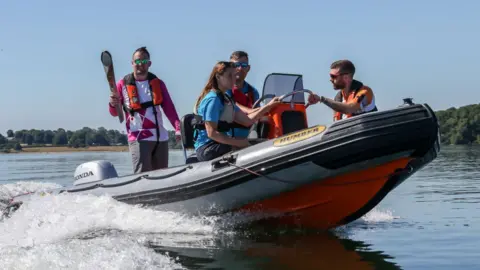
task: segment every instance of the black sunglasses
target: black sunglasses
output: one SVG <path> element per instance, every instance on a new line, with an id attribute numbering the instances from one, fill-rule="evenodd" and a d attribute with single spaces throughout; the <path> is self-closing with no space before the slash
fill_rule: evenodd
<path id="1" fill-rule="evenodd" d="M 333 79 L 335 79 L 340 76 L 343 75 L 350 74 L 348 73 L 340 73 L 336 75 L 330 74 L 330 78 Z"/>
<path id="2" fill-rule="evenodd" d="M 245 62 L 233 62 L 233 63 L 236 68 L 240 67 L 245 68 L 249 67 L 249 64 Z"/>

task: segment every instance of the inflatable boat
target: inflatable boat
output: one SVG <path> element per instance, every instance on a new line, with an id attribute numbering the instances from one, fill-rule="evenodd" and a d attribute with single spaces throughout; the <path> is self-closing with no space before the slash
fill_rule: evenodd
<path id="1" fill-rule="evenodd" d="M 185 164 L 164 169 L 137 174 L 118 176 L 113 164 L 104 160 L 87 162 L 76 167 L 73 185 L 41 193 L 25 194 L 12 198 L 4 212 L 8 215 L 26 201 L 50 194 L 81 194 L 108 195 L 122 202 L 152 207 L 159 210 L 174 211 L 196 215 L 221 215 L 227 213 L 241 213 L 254 214 L 262 220 L 287 225 L 296 225 L 321 229 L 328 229 L 349 223 L 365 214 L 378 204 L 384 197 L 403 181 L 436 158 L 439 149 L 439 128 L 434 112 L 427 104 L 413 104 L 409 98 L 396 108 L 363 114 L 326 125 L 308 126 L 305 95 L 312 92 L 303 88 L 302 75 L 294 74 L 272 73 L 266 77 L 263 88 L 262 100 L 266 101 L 275 96 L 280 96 L 282 103 L 270 112 L 268 116 L 253 127 L 251 134 L 256 133 L 256 138 L 251 138 L 252 146 L 228 153 L 211 161 L 199 162 L 194 155 L 186 156 L 186 150 L 193 148 L 192 113 L 182 117 L 182 142 L 185 155 Z"/>

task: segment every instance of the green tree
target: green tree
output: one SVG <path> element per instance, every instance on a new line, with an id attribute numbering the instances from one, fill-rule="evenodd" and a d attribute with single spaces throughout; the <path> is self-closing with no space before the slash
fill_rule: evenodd
<path id="1" fill-rule="evenodd" d="M 24 135 L 23 142 L 29 145 L 32 145 L 34 141 L 34 138 L 32 134 L 28 133 L 24 133 Z"/>
<path id="2" fill-rule="evenodd" d="M 68 144 L 67 134 L 64 130 L 62 131 L 58 131 L 58 129 L 54 136 L 52 140 L 52 144 L 56 146 L 63 146 Z"/>
<path id="3" fill-rule="evenodd" d="M 51 144 L 53 143 L 53 139 L 55 135 L 55 133 L 54 132 L 50 130 L 46 130 L 44 133 L 44 137 L 43 140 L 45 144 Z"/>
<path id="4" fill-rule="evenodd" d="M 8 141 L 6 137 L 4 137 L 1 133 L 0 135 L 0 146 L 2 145 L 6 145 Z"/>
<path id="5" fill-rule="evenodd" d="M 449 108 L 446 110 L 437 111 L 436 113 L 440 126 L 441 142 L 445 144 L 462 144 L 466 145 L 471 144 L 480 144 L 479 138 L 480 132 L 480 104 L 473 104 L 471 105 L 464 106 L 457 108 Z"/>
<path id="6" fill-rule="evenodd" d="M 15 131 L 14 136 L 15 139 L 19 141 L 21 141 L 23 138 L 24 134 L 24 130 L 18 130 L 20 131 Z"/>

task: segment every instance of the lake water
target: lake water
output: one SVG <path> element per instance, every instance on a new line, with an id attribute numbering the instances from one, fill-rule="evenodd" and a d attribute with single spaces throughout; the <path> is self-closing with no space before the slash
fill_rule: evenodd
<path id="1" fill-rule="evenodd" d="M 225 221 L 202 217 L 190 218 L 174 213 L 154 211 L 120 203 L 107 197 L 69 196 L 47 197 L 39 203 L 20 208 L 11 218 L 0 222 L 0 269 L 480 269 L 480 147 L 444 146 L 437 160 L 406 181 L 390 194 L 373 210 L 362 218 L 347 226 L 325 233 L 253 229 L 234 230 L 225 225 Z M 113 163 L 120 174 L 132 173 L 129 153 L 80 152 L 76 153 L 34 154 L 14 154 L 0 155 L 0 199 L 23 192 L 49 188 L 71 183 L 74 169 L 81 163 L 96 159 L 107 159 Z M 170 158 L 170 165 L 183 163 L 183 152 L 173 151 Z"/>

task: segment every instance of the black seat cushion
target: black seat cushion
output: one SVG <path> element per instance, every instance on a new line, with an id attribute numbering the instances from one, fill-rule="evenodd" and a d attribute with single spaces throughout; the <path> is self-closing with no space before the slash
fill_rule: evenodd
<path id="1" fill-rule="evenodd" d="M 194 116 L 193 112 L 192 114 L 187 114 L 182 117 L 180 125 L 182 143 L 185 149 L 190 149 L 194 148 L 194 130 L 192 125 L 192 121 L 194 117 Z"/>

